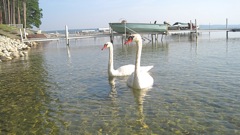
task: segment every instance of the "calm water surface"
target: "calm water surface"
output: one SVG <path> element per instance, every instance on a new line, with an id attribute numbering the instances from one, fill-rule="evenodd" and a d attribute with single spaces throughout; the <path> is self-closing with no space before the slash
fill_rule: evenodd
<path id="1" fill-rule="evenodd" d="M 127 77 L 109 78 L 107 72 L 108 54 L 108 50 L 101 50 L 103 45 L 110 38 L 84 39 L 72 41 L 67 48 L 64 41 L 46 43 L 30 50 L 28 56 L 16 61 L 0 63 L 0 134 L 112 134 L 207 134 L 211 135 L 228 134 L 240 134 L 240 92 L 239 88 L 240 84 L 240 35 L 229 34 L 230 40 L 225 40 L 225 33 L 210 35 L 206 34 L 200 36 L 198 40 L 192 39 L 188 36 L 177 36 L 179 35 L 165 37 L 163 42 L 152 45 L 152 43 L 144 42 L 141 65 L 155 65 L 150 73 L 154 80 L 154 84 L 151 89 L 143 90 L 135 90 L 127 87 L 126 83 Z M 120 39 L 116 38 L 114 49 L 114 64 L 115 68 L 125 64 L 134 63 L 136 47 L 134 44 L 127 46 L 122 46 Z"/>

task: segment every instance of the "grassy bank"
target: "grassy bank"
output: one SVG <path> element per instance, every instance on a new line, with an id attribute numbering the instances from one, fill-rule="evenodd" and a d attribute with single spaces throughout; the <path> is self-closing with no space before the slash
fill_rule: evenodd
<path id="1" fill-rule="evenodd" d="M 8 37 L 12 39 L 20 39 L 20 29 L 16 27 L 7 25 L 5 24 L 0 24 L 0 35 Z M 29 30 L 25 31 L 29 34 L 33 34 L 35 32 L 30 30 Z M 23 33 L 23 30 L 22 31 Z"/>
<path id="2" fill-rule="evenodd" d="M 14 39 L 20 39 L 20 33 L 19 28 L 18 28 L 11 26 L 3 24 L 0 24 L 0 35 L 1 35 Z"/>

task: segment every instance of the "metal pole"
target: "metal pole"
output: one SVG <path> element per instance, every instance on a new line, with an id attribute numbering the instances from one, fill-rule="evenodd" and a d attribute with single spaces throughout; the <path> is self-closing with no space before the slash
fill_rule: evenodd
<path id="1" fill-rule="evenodd" d="M 126 20 L 124 23 L 125 33 L 124 37 L 124 41 L 126 41 Z M 123 45 L 123 44 L 122 43 L 122 45 Z"/>
<path id="2" fill-rule="evenodd" d="M 124 22 L 124 26 L 125 34 L 126 36 L 126 22 Z"/>
<path id="3" fill-rule="evenodd" d="M 228 28 L 228 18 L 226 18 L 226 31 Z"/>
<path id="4" fill-rule="evenodd" d="M 210 26 L 211 24 L 209 22 L 209 36 L 210 34 Z"/>
<path id="5" fill-rule="evenodd" d="M 66 44 L 69 45 L 69 37 L 68 33 L 69 35 L 68 30 L 68 26 L 66 24 L 65 28 L 65 32 L 66 40 Z"/>
<path id="6" fill-rule="evenodd" d="M 196 34 L 196 38 L 198 38 L 198 31 L 197 24 L 197 20 L 195 18 L 195 25 L 196 29 L 195 30 Z"/>
<path id="7" fill-rule="evenodd" d="M 154 42 L 153 39 L 153 34 L 151 34 L 151 38 L 152 42 Z"/>
<path id="8" fill-rule="evenodd" d="M 23 37 L 21 29 L 20 30 L 21 42 L 23 42 Z"/>
<path id="9" fill-rule="evenodd" d="M 192 32 L 192 21 L 190 19 L 190 29 Z"/>
<path id="10" fill-rule="evenodd" d="M 27 38 L 26 34 L 27 36 L 26 32 L 26 29 L 24 27 L 24 39 L 28 39 Z"/>
<path id="11" fill-rule="evenodd" d="M 109 23 L 110 36 L 110 41 L 112 44 L 114 39 L 112 38 L 114 38 L 113 35 L 113 31 Z"/>
<path id="12" fill-rule="evenodd" d="M 114 39 L 113 34 L 113 30 L 111 29 L 110 41 L 113 43 Z"/>
<path id="13" fill-rule="evenodd" d="M 226 32 L 226 37 L 228 40 L 228 29 Z"/>
<path id="14" fill-rule="evenodd" d="M 226 18 L 226 37 L 228 40 L 228 18 Z"/>

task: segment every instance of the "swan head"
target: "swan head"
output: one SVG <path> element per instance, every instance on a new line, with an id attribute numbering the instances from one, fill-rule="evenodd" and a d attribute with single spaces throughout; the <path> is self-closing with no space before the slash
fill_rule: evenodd
<path id="1" fill-rule="evenodd" d="M 127 44 L 133 42 L 138 42 L 142 40 L 141 35 L 139 34 L 131 34 L 128 38 L 126 42 L 124 43 Z"/>
<path id="2" fill-rule="evenodd" d="M 110 42 L 106 42 L 101 50 L 108 48 L 113 46 L 114 45 Z"/>

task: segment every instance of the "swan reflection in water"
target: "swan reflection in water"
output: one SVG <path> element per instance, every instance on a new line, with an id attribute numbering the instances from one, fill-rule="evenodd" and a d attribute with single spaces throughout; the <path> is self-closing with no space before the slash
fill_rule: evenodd
<path id="1" fill-rule="evenodd" d="M 138 112 L 138 120 L 137 120 L 143 128 L 149 128 L 148 126 L 144 121 L 145 116 L 144 115 L 143 108 L 144 98 L 149 90 L 150 89 L 140 89 L 142 90 L 136 89 L 132 89 L 132 90 L 135 100 Z"/>
<path id="2" fill-rule="evenodd" d="M 117 92 L 115 84 L 115 77 L 109 77 L 108 80 L 109 78 L 109 82 L 111 89 L 108 95 L 112 100 L 113 101 L 115 102 L 117 97 Z"/>
<path id="3" fill-rule="evenodd" d="M 141 89 L 143 90 L 135 89 L 129 89 L 132 90 L 133 95 L 135 100 L 137 112 L 138 118 L 136 121 L 142 126 L 140 127 L 147 128 L 148 128 L 148 126 L 144 121 L 145 118 L 143 110 L 144 97 L 146 96 L 148 91 L 150 90 L 148 89 Z M 111 87 L 111 89 L 108 95 L 111 99 L 113 103 L 116 103 L 117 101 L 117 91 L 115 83 L 115 77 L 109 77 L 109 83 Z"/>

